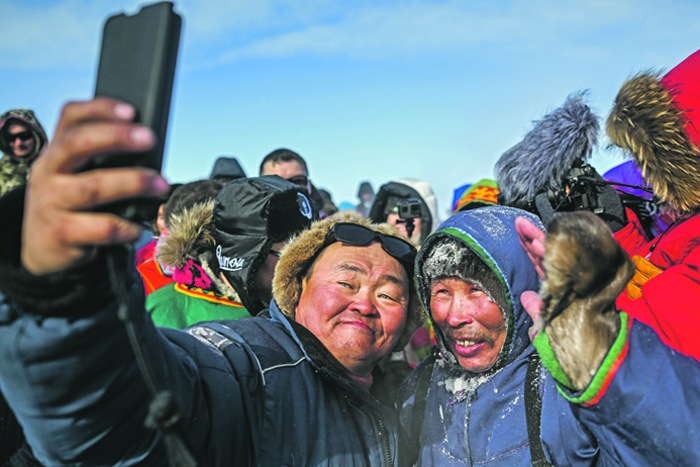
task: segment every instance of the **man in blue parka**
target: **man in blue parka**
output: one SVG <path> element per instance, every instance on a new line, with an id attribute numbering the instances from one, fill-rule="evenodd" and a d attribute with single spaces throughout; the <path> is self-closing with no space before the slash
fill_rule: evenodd
<path id="1" fill-rule="evenodd" d="M 700 425 L 694 415 L 700 407 L 700 368 L 697 362 L 666 347 L 652 329 L 614 310 L 614 298 L 630 277 L 629 261 L 602 222 L 590 213 L 567 214 L 584 226 L 601 223 L 612 243 L 597 240 L 580 251 L 576 242 L 566 243 L 567 255 L 555 259 L 556 245 L 549 246 L 544 266 L 548 276 L 541 291 L 546 307 L 559 307 L 534 327 L 529 313 L 540 305 L 531 296 L 541 286 L 537 272 L 520 243 L 515 221 L 541 233 L 542 225 L 533 215 L 514 208 L 486 207 L 453 215 L 424 242 L 416 261 L 416 278 L 419 296 L 433 323 L 437 345 L 433 356 L 425 360 L 405 382 L 399 399 L 402 425 L 412 436 L 406 448 L 419 465 L 478 465 L 501 466 L 557 465 L 580 466 L 605 465 L 700 465 Z M 614 258 L 605 268 L 609 276 L 594 279 L 591 290 L 576 289 L 588 279 L 581 263 L 564 261 L 576 254 L 594 258 Z M 555 292 L 557 279 L 569 265 L 582 268 L 581 274 L 573 274 L 574 293 L 562 299 Z M 603 303 L 601 315 L 591 317 L 590 303 Z M 606 320 L 612 332 L 591 331 Z M 533 347 L 527 331 L 539 330 Z M 594 346 L 593 356 L 586 352 L 587 346 Z M 522 293 L 528 312 L 521 304 Z"/>
<path id="2" fill-rule="evenodd" d="M 183 460 L 183 448 L 174 441 L 173 427 L 185 435 L 191 453 L 205 466 L 259 465 L 402 466 L 397 412 L 383 387 L 375 364 L 395 348 L 402 348 L 423 318 L 412 277 L 415 248 L 388 225 L 376 225 L 360 218 L 341 222 L 329 219 L 316 223 L 288 244 L 278 264 L 269 319 L 260 317 L 200 324 L 183 331 L 155 327 L 143 308 L 143 286 L 124 248 L 101 249 L 95 245 L 120 244 L 138 237 L 140 228 L 112 215 L 92 211 L 96 204 L 132 195 L 159 195 L 168 187 L 157 173 L 131 168 L 73 173 L 89 157 L 97 154 L 146 150 L 154 143 L 151 131 L 132 123 L 134 108 L 109 99 L 66 104 L 52 144 L 36 164 L 25 195 L 0 198 L 0 211 L 7 223 L 0 233 L 0 387 L 23 427 L 33 452 L 44 465 L 166 465 L 166 447 L 172 459 Z M 143 426 L 149 407 L 149 392 L 117 312 L 120 295 L 130 310 L 131 320 L 155 383 L 172 393 L 179 404 L 179 422 L 166 410 L 152 410 L 164 432 Z M 307 205 L 292 203 L 287 209 L 308 209 Z M 105 264 L 117 275 L 112 285 Z M 167 393 L 158 392 L 158 401 L 167 400 Z M 122 295 L 117 282 L 126 285 Z"/>

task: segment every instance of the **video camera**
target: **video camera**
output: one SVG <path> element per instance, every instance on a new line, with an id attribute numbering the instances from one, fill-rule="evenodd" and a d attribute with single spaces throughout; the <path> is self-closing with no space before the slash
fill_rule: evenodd
<path id="1" fill-rule="evenodd" d="M 407 234 L 409 239 L 412 237 L 415 227 L 414 219 L 421 217 L 421 200 L 414 198 L 405 199 L 399 200 L 396 205 L 398 209 L 398 215 L 401 220 L 405 221 Z"/>

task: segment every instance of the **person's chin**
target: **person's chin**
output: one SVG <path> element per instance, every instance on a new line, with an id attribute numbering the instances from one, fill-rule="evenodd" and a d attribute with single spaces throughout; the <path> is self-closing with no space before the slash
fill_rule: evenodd
<path id="1" fill-rule="evenodd" d="M 490 366 L 485 360 L 487 351 L 489 347 L 486 342 L 479 342 L 472 345 L 461 345 L 455 342 L 451 343 L 452 350 L 460 365 L 465 369 L 471 372 L 479 373 L 487 370 Z"/>

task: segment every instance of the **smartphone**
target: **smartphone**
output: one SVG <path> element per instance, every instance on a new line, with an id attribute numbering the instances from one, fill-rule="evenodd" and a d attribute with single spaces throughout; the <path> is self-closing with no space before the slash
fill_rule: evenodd
<path id="1" fill-rule="evenodd" d="M 160 172 L 162 164 L 181 31 L 182 19 L 173 9 L 173 2 L 161 2 L 143 7 L 138 13 L 130 16 L 122 13 L 108 18 L 104 25 L 94 97 L 107 97 L 130 103 L 136 110 L 135 122 L 150 128 L 156 136 L 156 145 L 149 152 L 101 156 L 91 161 L 83 170 L 131 166 L 143 166 Z M 159 200 L 146 198 L 132 198 L 101 206 L 98 210 L 113 213 L 137 223 L 147 223 L 156 218 Z"/>

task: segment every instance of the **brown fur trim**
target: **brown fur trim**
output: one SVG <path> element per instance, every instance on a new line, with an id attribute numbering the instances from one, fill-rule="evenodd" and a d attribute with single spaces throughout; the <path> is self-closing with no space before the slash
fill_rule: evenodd
<path id="1" fill-rule="evenodd" d="M 354 216 L 345 214 L 342 219 L 329 218 L 313 223 L 308 230 L 303 231 L 292 240 L 283 251 L 282 255 L 276 267 L 273 283 L 273 297 L 283 313 L 291 319 L 295 319 L 295 311 L 302 292 L 302 272 L 308 270 L 308 263 L 312 258 L 316 258 L 325 239 L 335 223 L 340 222 L 351 222 L 366 226 L 382 233 L 399 237 L 397 231 L 391 226 L 387 224 L 372 224 L 368 219 L 362 218 L 359 214 Z M 424 312 L 416 291 L 415 281 L 412 274 L 409 283 L 409 300 L 407 320 L 403 333 L 396 346 L 395 351 L 403 349 L 412 335 L 424 322 Z"/>
<path id="2" fill-rule="evenodd" d="M 690 141 L 684 129 L 683 111 L 676 104 L 673 99 L 673 90 L 666 90 L 661 83 L 658 74 L 642 73 L 626 81 L 620 90 L 615 100 L 613 109 L 606 123 L 607 133 L 614 144 L 631 153 L 645 180 L 650 183 L 656 196 L 680 213 L 690 213 L 700 207 L 700 149 Z"/>
<path id="3" fill-rule="evenodd" d="M 215 230 L 213 218 L 214 199 L 201 203 L 197 203 L 185 209 L 171 217 L 171 226 L 168 230 L 168 235 L 159 247 L 156 253 L 159 261 L 166 265 L 179 268 L 184 267 L 189 259 L 196 261 L 199 255 L 203 252 L 209 250 L 213 251 L 215 247 Z"/>

